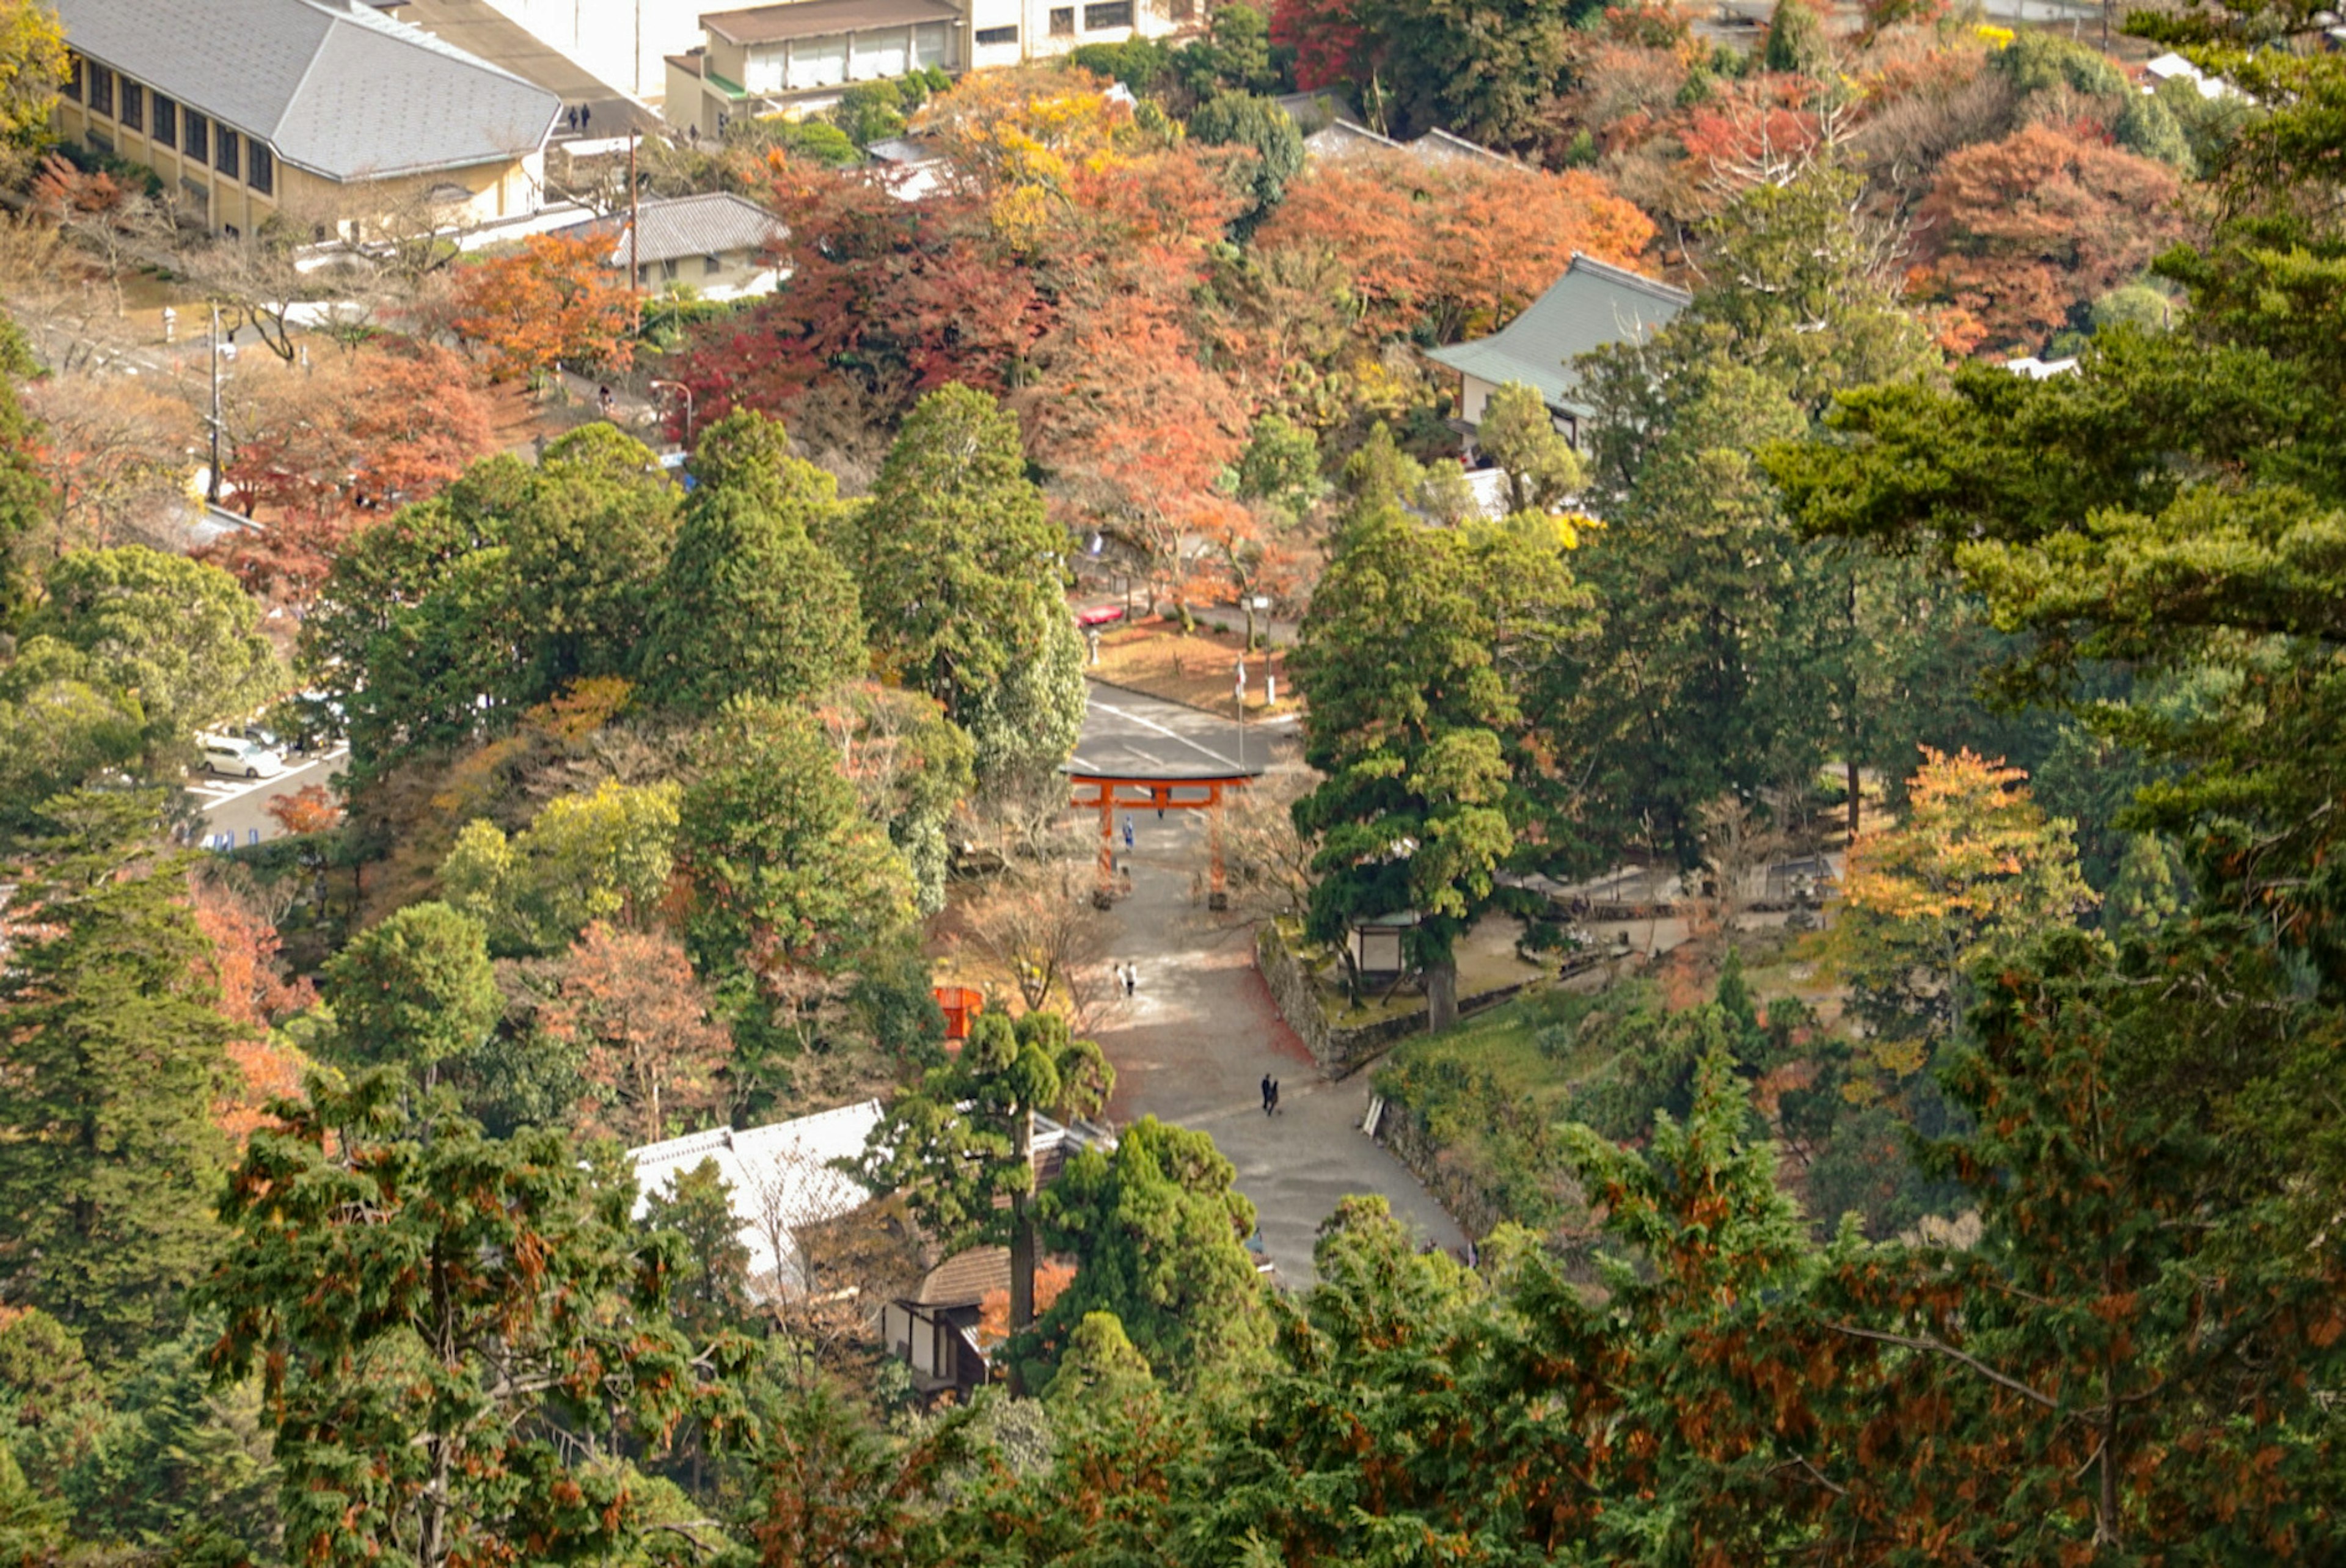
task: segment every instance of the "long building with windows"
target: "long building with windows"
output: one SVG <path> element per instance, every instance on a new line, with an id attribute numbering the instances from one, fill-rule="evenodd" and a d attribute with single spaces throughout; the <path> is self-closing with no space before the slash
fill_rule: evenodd
<path id="1" fill-rule="evenodd" d="M 1079 45 L 1165 36 L 1196 24 L 1204 14 L 1198 0 L 1076 0 L 1062 5 L 1045 0 L 784 0 L 778 4 L 699 15 L 700 46 L 668 58 L 665 118 L 678 133 L 719 137 L 733 124 L 774 115 L 799 116 L 829 107 L 851 84 L 888 79 L 933 66 L 951 72 L 1017 64 L 1066 53 Z"/>
<path id="2" fill-rule="evenodd" d="M 153 169 L 189 219 L 218 231 L 251 232 L 274 215 L 319 229 L 404 214 L 434 228 L 458 227 L 534 212 L 544 203 L 543 149 L 562 109 L 558 97 L 387 16 L 363 0 L 55 0 L 72 56 L 56 117 L 59 135 L 93 151 Z"/>

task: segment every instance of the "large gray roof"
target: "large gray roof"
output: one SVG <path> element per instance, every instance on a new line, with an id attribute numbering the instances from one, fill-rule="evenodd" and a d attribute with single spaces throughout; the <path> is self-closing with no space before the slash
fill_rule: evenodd
<path id="1" fill-rule="evenodd" d="M 708 193 L 640 202 L 642 262 L 652 263 L 756 249 L 786 237 L 787 229 L 770 211 L 734 193 Z M 627 214 L 624 209 L 573 230 L 612 237 L 616 243 L 607 260 L 613 267 L 628 268 L 634 261 L 627 232 Z"/>
<path id="2" fill-rule="evenodd" d="M 1687 292 L 1647 277 L 1576 254 L 1566 274 L 1496 335 L 1434 350 L 1428 356 L 1437 362 L 1497 386 L 1518 382 L 1535 386 L 1550 406 L 1585 415 L 1590 411 L 1576 399 L 1579 380 L 1569 365 L 1580 355 L 1608 343 L 1641 341 L 1670 321 L 1691 300 Z"/>
<path id="3" fill-rule="evenodd" d="M 280 160 L 337 180 L 357 180 L 502 161 L 542 148 L 562 107 L 558 97 L 380 13 L 362 0 L 55 0 L 69 46 L 209 116 L 270 144 Z"/>

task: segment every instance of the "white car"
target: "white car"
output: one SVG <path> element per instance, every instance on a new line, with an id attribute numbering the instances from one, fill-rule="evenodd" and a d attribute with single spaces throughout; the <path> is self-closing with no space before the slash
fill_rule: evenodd
<path id="1" fill-rule="evenodd" d="M 216 775 L 258 779 L 275 777 L 285 771 L 285 764 L 279 753 L 242 738 L 214 735 L 199 736 L 202 770 Z"/>

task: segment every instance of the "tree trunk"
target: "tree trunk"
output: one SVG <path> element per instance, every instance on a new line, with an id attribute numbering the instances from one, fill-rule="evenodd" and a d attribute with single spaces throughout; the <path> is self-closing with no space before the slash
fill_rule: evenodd
<path id="1" fill-rule="evenodd" d="M 1456 988 L 1457 973 L 1454 959 L 1446 959 L 1440 962 L 1428 964 L 1425 969 L 1429 1031 L 1440 1031 L 1456 1023 L 1459 1015 Z"/>
<path id="2" fill-rule="evenodd" d="M 1848 836 L 1852 846 L 1860 834 L 1862 817 L 1862 783 L 1859 766 L 1853 758 L 1845 764 L 1846 773 Z"/>
<path id="3" fill-rule="evenodd" d="M 1014 1336 L 1032 1326 L 1035 1316 L 1034 1290 L 1035 1264 L 1035 1243 L 1031 1192 L 1017 1192 L 1011 1196 L 1012 1222 L 1010 1239 L 1009 1325 Z M 1031 1174 L 1033 1122 L 1032 1110 L 1022 1109 L 1014 1117 L 1014 1141 L 1017 1158 L 1027 1165 Z M 1025 1391 L 1017 1365 L 1013 1359 L 1008 1368 L 1010 1390 L 1014 1397 L 1023 1397 Z"/>

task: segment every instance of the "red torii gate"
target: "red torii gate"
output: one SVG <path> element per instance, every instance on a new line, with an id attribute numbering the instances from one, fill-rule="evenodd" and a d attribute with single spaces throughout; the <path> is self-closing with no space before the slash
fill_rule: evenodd
<path id="1" fill-rule="evenodd" d="M 1071 803 L 1075 808 L 1095 808 L 1099 811 L 1100 842 L 1096 902 L 1104 908 L 1116 892 L 1115 835 L 1117 812 L 1129 809 L 1201 810 L 1209 812 L 1210 872 L 1209 907 L 1219 911 L 1228 905 L 1221 827 L 1225 792 L 1245 788 L 1259 774 L 1256 769 L 1218 775 L 1173 777 L 1070 772 Z"/>

